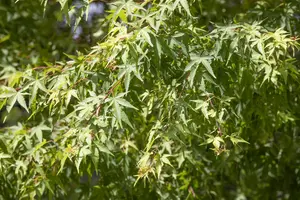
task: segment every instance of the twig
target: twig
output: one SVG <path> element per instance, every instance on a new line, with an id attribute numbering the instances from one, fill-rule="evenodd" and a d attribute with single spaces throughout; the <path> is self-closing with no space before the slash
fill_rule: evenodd
<path id="1" fill-rule="evenodd" d="M 123 78 L 122 76 L 109 90 L 103 100 L 103 102 L 107 99 L 114 90 L 121 82 Z M 93 116 L 97 115 L 98 116 L 101 110 L 102 106 L 103 103 L 100 103 L 100 104 L 93 113 L 89 119 L 88 122 L 89 124 L 90 120 L 94 117 Z"/>
<path id="2" fill-rule="evenodd" d="M 220 137 L 223 135 L 220 124 L 219 124 L 217 120 L 216 119 L 216 124 L 218 128 L 218 132 Z M 207 97 L 209 101 L 209 102 L 213 109 L 215 109 L 215 107 L 213 103 L 211 98 L 207 95 Z"/>
<path id="3" fill-rule="evenodd" d="M 188 191 L 190 191 L 188 192 L 192 194 L 195 199 L 196 195 L 192 186 L 189 186 Z"/>
<path id="4" fill-rule="evenodd" d="M 89 79 L 86 78 L 82 78 L 80 79 L 74 83 L 71 87 L 72 88 L 73 88 L 82 81 L 85 81 Z"/>
<path id="5" fill-rule="evenodd" d="M 33 68 L 32 69 L 32 70 L 36 70 L 41 69 L 50 68 L 47 66 L 38 66 Z"/>
<path id="6" fill-rule="evenodd" d="M 185 82 L 182 88 L 182 89 L 179 94 L 179 99 L 182 95 L 183 91 L 184 91 L 186 86 L 186 82 Z M 187 82 L 190 75 L 190 72 L 188 72 L 186 78 L 185 78 L 186 80 Z"/>

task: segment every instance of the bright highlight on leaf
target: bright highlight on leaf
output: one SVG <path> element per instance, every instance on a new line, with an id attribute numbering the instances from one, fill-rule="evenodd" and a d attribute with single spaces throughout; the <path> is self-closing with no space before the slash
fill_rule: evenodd
<path id="1" fill-rule="evenodd" d="M 0 199 L 163 199 L 299 199 L 300 178 L 300 133 L 299 117 L 300 113 L 300 72 L 299 45 L 300 25 L 299 20 L 300 0 L 273 1 L 233 0 L 126 0 L 100 1 L 84 0 L 28 1 L 0 0 Z"/>

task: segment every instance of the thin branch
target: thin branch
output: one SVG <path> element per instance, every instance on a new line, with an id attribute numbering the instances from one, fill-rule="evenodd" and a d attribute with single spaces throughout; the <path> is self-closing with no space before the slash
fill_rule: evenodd
<path id="1" fill-rule="evenodd" d="M 89 79 L 85 78 L 82 78 L 80 79 L 74 83 L 71 87 L 72 88 L 73 88 L 81 82 L 83 81 L 87 81 Z"/>
<path id="2" fill-rule="evenodd" d="M 179 94 L 179 99 L 181 97 L 183 92 L 185 89 L 188 79 L 190 75 L 190 72 L 188 72 L 185 79 L 186 79 L 186 83 L 185 81 L 184 84 L 182 88 L 182 89 Z"/>
<path id="3" fill-rule="evenodd" d="M 93 113 L 89 119 L 88 122 L 89 123 L 90 121 L 95 115 L 98 116 L 101 110 L 102 106 L 104 102 L 111 94 L 114 90 L 121 82 L 123 78 L 122 76 L 109 90 L 103 100 L 103 103 L 100 103 L 100 104 Z"/>
<path id="4" fill-rule="evenodd" d="M 223 135 L 221 128 L 221 126 L 216 119 L 216 124 L 218 129 L 218 133 L 220 137 Z M 215 109 L 215 107 L 213 103 L 212 98 L 211 98 L 207 95 L 208 100 L 212 108 Z"/>
<path id="5" fill-rule="evenodd" d="M 39 66 L 32 68 L 32 70 L 36 70 L 50 68 L 47 66 Z"/>

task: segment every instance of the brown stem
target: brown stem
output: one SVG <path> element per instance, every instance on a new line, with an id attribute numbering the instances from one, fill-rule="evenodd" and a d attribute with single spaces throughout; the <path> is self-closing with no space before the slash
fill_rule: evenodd
<path id="1" fill-rule="evenodd" d="M 109 90 L 103 100 L 103 102 L 107 99 L 114 90 L 121 82 L 123 78 L 122 76 Z M 95 115 L 98 116 L 101 110 L 102 106 L 103 103 L 100 103 L 100 104 L 93 113 L 89 119 L 88 122 L 89 123 L 90 121 Z"/>
<path id="2" fill-rule="evenodd" d="M 85 81 L 89 79 L 86 78 L 82 78 L 80 79 L 73 84 L 71 88 L 73 88 L 77 85 L 82 81 Z"/>
<path id="3" fill-rule="evenodd" d="M 220 137 L 223 135 L 220 124 L 216 121 L 216 124 L 218 128 L 218 133 Z M 209 101 L 209 102 L 213 109 L 215 109 L 215 107 L 213 103 L 211 98 L 207 95 L 207 97 Z"/>
<path id="4" fill-rule="evenodd" d="M 184 91 L 186 86 L 186 82 L 185 82 L 182 88 L 182 89 L 179 94 L 179 99 L 182 95 L 183 91 Z M 186 78 L 185 77 L 186 81 L 187 81 L 190 75 L 190 72 L 188 72 Z"/>
<path id="5" fill-rule="evenodd" d="M 33 68 L 32 69 L 32 70 L 36 70 L 41 69 L 50 68 L 46 66 L 38 66 Z"/>

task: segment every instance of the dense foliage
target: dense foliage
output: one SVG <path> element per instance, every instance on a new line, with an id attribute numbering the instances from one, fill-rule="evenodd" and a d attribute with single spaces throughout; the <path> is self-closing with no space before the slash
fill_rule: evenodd
<path id="1" fill-rule="evenodd" d="M 5 0 L 0 2 L 0 104 L 3 126 L 0 130 L 0 198 L 7 199 L 297 199 L 300 194 L 299 162 L 300 146 L 299 118 L 300 112 L 299 62 L 297 58 L 299 44 L 296 38 L 300 31 L 299 18 L 300 0 L 273 1 L 165 0 L 131 1 L 119 0 L 106 2 L 105 15 L 94 20 L 93 27 L 84 21 L 89 18 L 89 1 L 81 0 L 79 7 L 66 0 L 50 1 L 19 1 Z M 70 30 L 74 31 L 76 26 L 85 29 L 80 34 L 91 34 L 73 42 Z M 71 28 L 60 28 L 62 23 L 69 23 Z"/>

